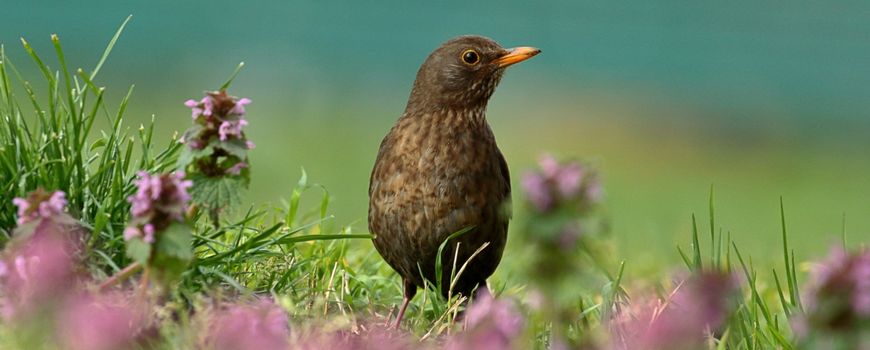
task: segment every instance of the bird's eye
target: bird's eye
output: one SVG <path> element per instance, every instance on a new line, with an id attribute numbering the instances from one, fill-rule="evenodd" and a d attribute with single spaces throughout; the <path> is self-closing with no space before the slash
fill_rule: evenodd
<path id="1" fill-rule="evenodd" d="M 469 65 L 473 65 L 478 63 L 480 60 L 479 54 L 474 50 L 470 49 L 463 51 L 462 55 L 461 53 L 461 58 L 463 62 Z"/>

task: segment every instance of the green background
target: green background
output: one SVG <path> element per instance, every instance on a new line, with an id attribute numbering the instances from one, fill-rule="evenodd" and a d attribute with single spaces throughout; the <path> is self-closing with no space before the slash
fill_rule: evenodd
<path id="1" fill-rule="evenodd" d="M 117 26 L 130 14 L 134 16 L 98 80 L 108 88 L 115 107 L 131 83 L 136 86 L 127 115 L 131 126 L 154 118 L 164 138 L 189 126 L 189 112 L 181 103 L 221 84 L 240 60 L 247 64 L 229 93 L 250 98 L 248 135 L 259 146 L 252 152 L 253 182 L 245 201 L 259 205 L 286 199 L 304 166 L 311 179 L 328 187 L 337 222 L 365 232 L 368 176 L 380 140 L 402 111 L 417 68 L 431 50 L 455 35 L 474 33 L 492 37 L 505 46 L 527 45 L 542 48 L 543 54 L 510 69 L 490 104 L 488 119 L 505 154 L 517 189 L 522 175 L 543 151 L 590 160 L 600 168 L 606 187 L 605 212 L 611 223 L 619 260 L 626 259 L 631 273 L 642 273 L 678 263 L 675 244 L 688 245 L 692 212 L 705 227 L 709 185 L 715 185 L 718 222 L 756 262 L 780 262 L 778 197 L 784 197 L 791 240 L 800 261 L 823 253 L 840 235 L 844 220 L 849 241 L 857 245 L 870 237 L 870 165 L 866 152 L 870 147 L 870 13 L 868 2 L 786 3 L 768 1 L 704 2 L 665 1 L 628 3 L 573 1 L 442 2 L 437 5 L 412 2 L 164 1 L 3 1 L 0 12 L 0 39 L 10 57 L 27 76 L 38 77 L 17 40 L 23 35 L 45 56 L 51 55 L 50 33 L 59 34 L 72 66 L 92 68 Z"/>

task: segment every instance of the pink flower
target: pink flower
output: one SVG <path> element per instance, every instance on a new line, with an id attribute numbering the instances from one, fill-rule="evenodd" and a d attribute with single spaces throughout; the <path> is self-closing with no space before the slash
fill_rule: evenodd
<path id="1" fill-rule="evenodd" d="M 246 148 L 250 150 L 255 148 L 255 144 L 251 141 L 246 141 Z"/>
<path id="2" fill-rule="evenodd" d="M 146 243 L 154 243 L 155 239 L 154 237 L 155 231 L 154 225 L 150 223 L 148 223 L 143 226 L 143 230 L 144 234 L 143 239 Z"/>
<path id="3" fill-rule="evenodd" d="M 245 114 L 245 109 L 244 107 L 252 102 L 250 99 L 246 98 L 242 98 L 236 102 L 234 106 L 230 111 L 229 114 L 240 116 Z"/>
<path id="4" fill-rule="evenodd" d="M 293 349 L 306 350 L 337 349 L 367 349 L 390 350 L 421 349 L 428 349 L 411 335 L 403 331 L 384 328 L 382 322 L 363 322 L 355 323 L 353 330 L 342 329 L 336 330 L 311 329 L 307 334 L 300 336 L 298 341 L 294 341 Z"/>
<path id="5" fill-rule="evenodd" d="M 14 198 L 12 203 L 18 207 L 18 218 L 17 222 L 19 225 L 39 219 L 50 219 L 63 214 L 65 210 L 67 203 L 64 192 L 60 191 L 56 191 L 50 194 L 40 188 L 30 193 L 27 198 Z"/>
<path id="6" fill-rule="evenodd" d="M 561 168 L 558 174 L 554 179 L 558 192 L 562 198 L 570 198 L 575 196 L 580 191 L 581 181 L 583 174 L 583 170 L 579 164 L 571 163 Z"/>
<path id="7" fill-rule="evenodd" d="M 234 305 L 216 312 L 210 324 L 207 339 L 210 348 L 226 350 L 269 349 L 286 349 L 289 345 L 289 335 L 288 320 L 286 312 L 271 301 L 264 300 L 256 303 L 245 305 Z"/>
<path id="8" fill-rule="evenodd" d="M 129 240 L 136 237 L 140 237 L 143 233 L 137 227 L 127 226 L 123 232 L 123 233 L 124 240 Z"/>
<path id="9" fill-rule="evenodd" d="M 226 170 L 225 173 L 229 175 L 237 176 L 241 174 L 242 169 L 248 168 L 248 164 L 245 162 L 239 162 L 234 165 Z"/>
<path id="10" fill-rule="evenodd" d="M 58 316 L 59 332 L 61 342 L 65 349 L 80 350 L 108 350 L 137 348 L 136 343 L 138 337 L 149 325 L 144 316 L 144 312 L 135 306 L 135 302 L 119 294 L 95 295 L 78 297 L 70 301 Z"/>
<path id="11" fill-rule="evenodd" d="M 555 178 L 560 171 L 560 167 L 559 163 L 551 154 L 545 153 L 539 157 L 538 163 L 541 170 L 546 178 Z"/>
<path id="12" fill-rule="evenodd" d="M 202 99 L 201 102 L 203 106 L 203 110 L 202 114 L 207 117 L 212 116 L 214 111 L 215 103 L 214 98 L 210 95 L 208 95 Z"/>
<path id="13" fill-rule="evenodd" d="M 804 337 L 799 331 L 820 331 L 824 332 L 839 331 L 855 331 L 870 321 L 870 250 L 865 249 L 854 253 L 846 252 L 841 246 L 834 246 L 825 261 L 816 265 L 811 272 L 810 279 L 804 299 L 806 307 L 806 312 L 804 318 L 797 321 L 793 326 L 799 328 L 795 332 Z"/>
<path id="14" fill-rule="evenodd" d="M 141 237 L 146 243 L 153 243 L 158 229 L 163 229 L 172 223 L 166 220 L 183 221 L 186 209 L 190 196 L 186 190 L 192 186 L 191 180 L 184 180 L 184 172 L 176 172 L 171 174 L 151 175 L 145 172 L 140 172 L 136 181 L 137 191 L 133 196 L 127 197 L 131 205 L 131 213 L 133 217 L 130 224 L 124 231 L 125 240 Z"/>
<path id="15" fill-rule="evenodd" d="M 77 281 L 76 266 L 77 261 L 73 257 L 75 250 L 70 242 L 66 241 L 64 237 L 52 234 L 34 234 L 24 241 L 6 251 L 9 260 L 3 262 L 4 267 L 12 265 L 12 269 L 6 268 L 6 275 L 3 283 L 0 287 L 0 294 L 8 297 L 4 306 L 8 317 L 28 316 L 37 310 L 49 307 L 75 285 Z"/>
<path id="16" fill-rule="evenodd" d="M 545 177 L 534 173 L 526 173 L 522 180 L 522 186 L 528 200 L 539 212 L 544 212 L 550 209 L 554 203 Z"/>
<path id="17" fill-rule="evenodd" d="M 241 137 L 242 133 L 242 128 L 249 123 L 244 119 L 240 119 L 237 121 L 223 121 L 219 127 L 219 140 L 224 141 L 230 137 Z"/>
<path id="18" fill-rule="evenodd" d="M 190 99 L 186 101 L 185 100 L 185 105 L 189 108 L 191 108 L 192 112 L 191 116 L 194 120 L 199 117 L 203 113 L 203 109 L 200 107 L 200 103 L 194 100 Z"/>
<path id="19" fill-rule="evenodd" d="M 511 347 L 521 334 L 524 326 L 524 319 L 511 302 L 504 300 L 497 300 L 488 293 L 484 293 L 474 300 L 466 311 L 466 330 L 456 335 L 448 341 L 446 349 L 506 349 Z"/>
<path id="20" fill-rule="evenodd" d="M 561 164 L 549 154 L 544 154 L 539 161 L 540 171 L 527 173 L 523 179 L 523 188 L 528 200 L 536 210 L 542 213 L 547 212 L 563 204 L 577 204 L 582 208 L 587 207 L 600 201 L 602 194 L 601 186 L 595 174 L 586 167 L 576 162 L 570 162 Z"/>
<path id="21" fill-rule="evenodd" d="M 13 199 L 13 204 L 19 208 L 17 214 L 18 218 L 17 223 L 22 224 L 33 219 L 28 216 L 28 210 L 30 207 L 30 203 L 25 199 L 17 197 Z"/>
<path id="22" fill-rule="evenodd" d="M 625 341 L 617 345 L 617 349 L 694 349 L 699 347 L 710 333 L 719 330 L 737 305 L 735 298 L 739 297 L 739 282 L 735 276 L 718 272 L 707 272 L 691 277 L 679 283 L 666 300 L 655 300 L 645 304 L 636 299 L 635 305 L 639 305 L 637 310 L 625 310 L 617 316 L 612 327 L 615 333 L 613 339 Z"/>

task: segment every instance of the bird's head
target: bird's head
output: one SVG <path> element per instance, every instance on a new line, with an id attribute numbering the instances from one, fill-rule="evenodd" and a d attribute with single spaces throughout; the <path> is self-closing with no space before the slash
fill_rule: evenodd
<path id="1" fill-rule="evenodd" d="M 448 109 L 472 109 L 484 107 L 494 91 L 507 67 L 537 55 L 541 50 L 530 47 L 520 47 L 505 49 L 491 39 L 480 36 L 460 36 L 447 41 L 431 53 L 419 69 L 407 108 L 417 110 Z"/>

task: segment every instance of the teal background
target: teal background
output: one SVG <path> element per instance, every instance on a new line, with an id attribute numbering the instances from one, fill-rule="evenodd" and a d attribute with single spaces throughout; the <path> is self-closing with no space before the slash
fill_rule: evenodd
<path id="1" fill-rule="evenodd" d="M 246 203 L 277 203 L 288 196 L 301 167 L 330 190 L 337 222 L 365 232 L 368 175 L 380 140 L 402 110 L 418 66 L 432 49 L 454 35 L 474 33 L 490 36 L 505 46 L 536 45 L 544 53 L 510 70 L 490 104 L 489 119 L 511 167 L 515 187 L 541 151 L 591 160 L 601 169 L 607 191 L 606 214 L 611 220 L 619 259 L 626 259 L 633 274 L 678 263 L 675 244 L 688 245 L 692 212 L 706 222 L 708 186 L 716 186 L 717 223 L 759 261 L 779 263 L 779 196 L 784 197 L 789 227 L 799 259 L 822 254 L 846 227 L 848 240 L 856 246 L 870 237 L 870 161 L 870 3 L 859 1 L 829 3 L 753 1 L 713 2 L 658 1 L 654 2 L 525 1 L 420 3 L 405 1 L 366 2 L 264 1 L 158 1 L 5 1 L 0 8 L 0 39 L 12 61 L 34 81 L 39 76 L 18 43 L 25 36 L 44 57 L 53 54 L 48 35 L 59 34 L 72 66 L 92 68 L 117 26 L 130 14 L 134 16 L 97 81 L 108 88 L 115 107 L 129 85 L 136 84 L 127 119 L 133 127 L 154 117 L 164 138 L 189 125 L 189 112 L 181 103 L 221 84 L 240 60 L 247 64 L 229 93 L 251 98 L 248 133 L 259 147 L 252 152 L 253 182 Z"/>

